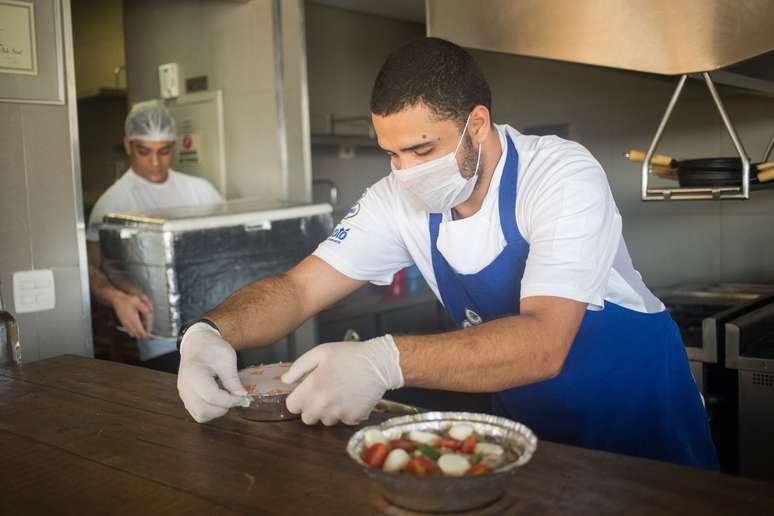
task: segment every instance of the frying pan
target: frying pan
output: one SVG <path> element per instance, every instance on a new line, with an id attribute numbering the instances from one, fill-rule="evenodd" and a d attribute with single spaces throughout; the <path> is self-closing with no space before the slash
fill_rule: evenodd
<path id="1" fill-rule="evenodd" d="M 739 186 L 742 178 L 742 166 L 740 158 L 735 157 L 702 158 L 696 159 L 678 160 L 670 156 L 655 154 L 651 159 L 652 173 L 664 179 L 678 180 L 680 187 L 718 187 Z M 750 171 L 750 187 L 755 189 L 768 188 L 774 188 L 774 161 L 751 164 Z M 630 161 L 643 162 L 646 155 L 645 151 L 634 149 L 624 154 Z"/>

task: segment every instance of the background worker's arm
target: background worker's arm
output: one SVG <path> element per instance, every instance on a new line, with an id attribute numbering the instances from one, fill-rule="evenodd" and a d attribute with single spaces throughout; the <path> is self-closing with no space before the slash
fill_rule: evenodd
<path id="1" fill-rule="evenodd" d="M 89 241 L 87 245 L 90 290 L 95 299 L 102 304 L 112 307 L 121 324 L 131 337 L 139 339 L 149 339 L 153 321 L 153 309 L 152 305 L 145 295 L 140 292 L 128 282 L 120 288 L 114 285 L 103 272 L 103 262 L 99 243 Z"/>

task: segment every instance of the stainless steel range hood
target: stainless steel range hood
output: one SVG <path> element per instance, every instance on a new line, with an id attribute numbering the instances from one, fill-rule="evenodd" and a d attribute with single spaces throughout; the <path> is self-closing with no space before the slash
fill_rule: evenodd
<path id="1" fill-rule="evenodd" d="M 725 71 L 736 64 L 736 70 L 748 70 L 758 62 L 768 63 L 767 57 L 774 47 L 774 0 L 584 0 L 489 0 L 482 2 L 463 0 L 426 0 L 428 35 L 444 38 L 469 48 L 650 73 L 680 76 L 671 100 L 642 163 L 641 199 L 647 201 L 684 200 L 749 199 L 751 161 L 725 109 L 714 84 L 720 77 L 713 79 L 709 72 L 724 76 L 721 82 L 732 82 L 739 75 Z M 716 184 L 695 187 L 653 188 L 649 185 L 653 156 L 687 78 L 692 74 L 701 74 L 738 154 L 741 166 L 739 186 L 720 186 Z M 755 77 L 746 84 L 767 84 Z"/>
<path id="2" fill-rule="evenodd" d="M 427 21 L 428 35 L 444 38 L 469 48 L 667 75 L 679 75 L 717 70 L 774 50 L 774 0 L 607 0 L 488 0 L 481 2 L 466 0 L 427 0 Z"/>

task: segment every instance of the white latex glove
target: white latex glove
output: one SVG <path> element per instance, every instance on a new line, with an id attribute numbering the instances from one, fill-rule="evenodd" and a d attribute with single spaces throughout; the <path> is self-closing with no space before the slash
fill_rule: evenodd
<path id="1" fill-rule="evenodd" d="M 223 339 L 218 331 L 204 323 L 195 323 L 186 332 L 180 346 L 181 358 L 177 382 L 178 391 L 186 409 L 197 422 L 202 423 L 226 414 L 229 408 L 236 406 L 249 406 L 250 400 L 244 387 L 238 378 L 236 352 L 230 344 Z M 220 388 L 215 379 L 217 377 L 226 390 Z"/>
<path id="2" fill-rule="evenodd" d="M 287 398 L 286 405 L 291 413 L 300 414 L 304 423 L 313 424 L 319 421 L 329 426 L 341 421 L 353 425 L 368 417 L 375 404 L 381 399 L 386 390 L 403 387 L 404 381 L 399 362 L 399 351 L 390 334 L 362 342 L 338 342 L 323 344 L 312 349 L 300 357 L 282 377 L 282 381 L 289 384 L 297 381 L 309 373 L 303 381 Z"/>

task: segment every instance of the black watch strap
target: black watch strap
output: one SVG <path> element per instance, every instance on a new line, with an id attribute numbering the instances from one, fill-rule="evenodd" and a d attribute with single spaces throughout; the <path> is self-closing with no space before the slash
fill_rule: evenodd
<path id="1" fill-rule="evenodd" d="M 205 318 L 200 318 L 200 319 L 192 321 L 184 325 L 181 329 L 178 334 L 177 343 L 177 349 L 179 353 L 182 340 L 185 334 L 192 325 L 199 323 L 203 323 L 213 328 L 220 334 L 220 330 L 214 322 L 209 319 Z"/>

